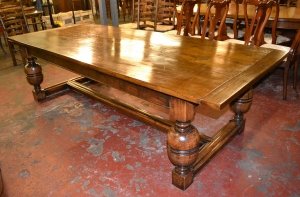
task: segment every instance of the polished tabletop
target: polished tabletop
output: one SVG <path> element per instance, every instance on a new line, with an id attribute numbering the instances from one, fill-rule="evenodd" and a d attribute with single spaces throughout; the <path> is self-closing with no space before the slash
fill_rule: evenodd
<path id="1" fill-rule="evenodd" d="M 128 29 L 90 24 L 84 24 L 63 28 L 59 28 L 10 37 L 9 40 L 26 47 L 32 54 L 46 54 L 52 58 L 70 59 L 73 63 L 69 69 L 78 73 L 86 68 L 125 80 L 129 82 L 197 104 L 205 104 L 216 109 L 221 109 L 239 95 L 245 92 L 256 82 L 281 62 L 288 55 L 281 51 L 229 43 L 203 40 L 195 38 L 167 35 L 162 33 Z"/>

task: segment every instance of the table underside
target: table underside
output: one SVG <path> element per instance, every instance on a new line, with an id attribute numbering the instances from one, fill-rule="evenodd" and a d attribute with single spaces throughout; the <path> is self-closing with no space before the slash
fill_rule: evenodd
<path id="1" fill-rule="evenodd" d="M 236 101 L 231 107 L 236 114 L 228 123 L 212 136 L 205 135 L 198 131 L 192 124 L 195 114 L 200 110 L 200 105 L 188 102 L 123 80 L 115 77 L 104 74 L 95 81 L 86 77 L 78 77 L 65 81 L 44 89 L 40 89 L 41 78 L 43 76 L 40 65 L 35 64 L 24 67 L 28 82 L 34 86 L 33 94 L 36 101 L 43 101 L 49 99 L 69 91 L 75 91 L 93 98 L 111 106 L 126 114 L 151 125 L 167 133 L 168 137 L 167 141 L 169 158 L 175 167 L 172 173 L 172 183 L 179 188 L 184 190 L 192 184 L 194 177 L 200 170 L 235 134 L 243 131 L 244 127 L 244 122 L 243 113 L 248 111 L 250 107 L 252 99 L 252 91 Z M 33 69 L 35 73 L 30 73 Z M 182 110 L 182 108 L 191 110 Z"/>

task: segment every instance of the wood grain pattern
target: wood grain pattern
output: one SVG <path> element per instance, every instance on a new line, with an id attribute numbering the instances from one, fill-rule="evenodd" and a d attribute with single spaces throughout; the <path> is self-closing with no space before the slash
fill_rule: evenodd
<path id="1" fill-rule="evenodd" d="M 86 24 L 34 33 L 10 38 L 11 41 L 25 46 L 33 53 L 44 54 L 43 58 L 58 62 L 66 62 L 62 66 L 77 73 L 93 71 L 96 79 L 98 72 L 117 77 L 126 81 L 197 104 L 206 104 L 216 109 L 221 109 L 237 95 L 252 85 L 267 72 L 273 69 L 287 54 L 281 51 L 233 44 L 222 42 L 213 42 L 204 40 L 166 35 L 161 33 L 125 29 L 96 25 Z"/>

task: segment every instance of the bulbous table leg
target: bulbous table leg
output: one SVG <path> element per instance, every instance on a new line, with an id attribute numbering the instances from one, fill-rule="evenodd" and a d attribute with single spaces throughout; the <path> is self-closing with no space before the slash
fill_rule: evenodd
<path id="1" fill-rule="evenodd" d="M 245 127 L 245 123 L 244 114 L 249 111 L 250 108 L 252 103 L 253 95 L 252 90 L 250 90 L 240 98 L 233 102 L 230 106 L 231 109 L 235 114 L 232 120 L 230 121 L 234 121 L 240 129 L 239 129 L 238 133 L 242 133 L 243 132 Z"/>
<path id="2" fill-rule="evenodd" d="M 36 101 L 40 101 L 46 98 L 46 96 L 45 91 L 42 90 L 40 85 L 43 81 L 43 77 L 42 70 L 41 66 L 37 63 L 36 62 L 37 58 L 33 57 L 29 57 L 28 59 L 27 57 L 27 63 L 24 69 L 28 83 L 34 86 L 33 94 L 34 98 Z"/>
<path id="3" fill-rule="evenodd" d="M 171 162 L 175 167 L 172 173 L 172 183 L 180 189 L 185 190 L 193 181 L 194 174 L 192 167 L 198 156 L 199 149 L 200 143 L 200 136 L 197 129 L 190 123 L 194 117 L 194 108 L 193 104 L 177 99 L 172 99 L 171 103 L 171 107 L 170 114 L 171 118 L 176 120 L 174 127 L 172 127 L 168 133 L 167 138 L 167 146 L 168 156 Z"/>

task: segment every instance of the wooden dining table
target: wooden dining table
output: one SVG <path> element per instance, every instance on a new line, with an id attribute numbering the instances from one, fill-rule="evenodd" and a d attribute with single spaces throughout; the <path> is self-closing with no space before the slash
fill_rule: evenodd
<path id="1" fill-rule="evenodd" d="M 28 57 L 28 63 L 25 67 L 27 81 L 34 87 L 33 94 L 35 100 L 42 101 L 70 90 L 74 90 L 110 105 L 127 114 L 154 126 L 167 133 L 167 153 L 170 161 L 175 166 L 172 172 L 172 183 L 183 191 L 193 182 L 193 178 L 200 170 L 235 134 L 243 132 L 246 126 L 244 114 L 249 110 L 252 102 L 252 87 L 277 66 L 286 58 L 287 53 L 282 51 L 236 44 L 169 35 L 157 32 L 128 29 L 92 24 L 82 24 L 9 37 L 8 41 L 18 45 Z M 212 136 L 207 136 L 193 125 L 194 118 L 202 108 L 207 108 L 217 112 L 229 108 L 233 111 L 233 116 L 231 120 Z M 47 88 L 42 88 L 43 75 L 42 68 L 38 63 L 36 57 L 42 58 L 70 71 L 77 73 L 80 77 L 73 78 Z"/>

